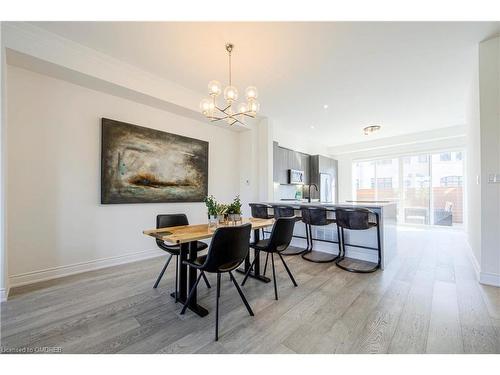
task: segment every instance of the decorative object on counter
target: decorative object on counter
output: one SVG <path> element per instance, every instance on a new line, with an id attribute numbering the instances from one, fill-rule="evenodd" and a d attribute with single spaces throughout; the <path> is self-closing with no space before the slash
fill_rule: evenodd
<path id="1" fill-rule="evenodd" d="M 193 202 L 201 202 L 207 194 L 208 186 L 208 142 L 113 120 L 102 118 L 101 181 L 101 204 L 142 203 Z"/>
<path id="2" fill-rule="evenodd" d="M 212 122 L 224 120 L 230 125 L 237 123 L 244 125 L 244 117 L 255 118 L 260 106 L 257 100 L 258 94 L 256 87 L 250 86 L 245 90 L 246 102 L 240 102 L 235 109 L 233 108 L 238 98 L 238 90 L 232 85 L 231 62 L 231 55 L 234 45 L 228 42 L 225 47 L 229 58 L 229 85 L 222 91 L 222 87 L 220 82 L 214 80 L 209 82 L 208 87 L 210 98 L 205 98 L 201 100 L 200 105 L 201 113 L 205 116 Z M 225 104 L 221 107 L 218 106 L 216 99 L 222 92 L 225 100 Z"/>
<path id="3" fill-rule="evenodd" d="M 208 219 L 209 229 L 214 230 L 217 226 L 218 221 L 217 212 L 217 201 L 216 201 L 214 196 L 210 194 L 210 196 L 205 197 L 204 201 L 206 205 L 207 209 Z"/>
<path id="4" fill-rule="evenodd" d="M 242 214 L 241 209 L 242 206 L 241 201 L 239 195 L 237 195 L 231 204 L 230 203 L 227 207 L 228 220 L 234 224 L 241 223 L 242 219 L 241 214 Z"/>
<path id="5" fill-rule="evenodd" d="M 204 201 L 207 207 L 208 218 L 209 222 L 209 228 L 214 229 L 221 225 L 225 226 L 230 224 L 235 225 L 242 223 L 241 210 L 242 204 L 239 195 L 236 196 L 233 201 L 229 204 L 218 203 L 213 195 L 209 196 L 205 197 Z"/>

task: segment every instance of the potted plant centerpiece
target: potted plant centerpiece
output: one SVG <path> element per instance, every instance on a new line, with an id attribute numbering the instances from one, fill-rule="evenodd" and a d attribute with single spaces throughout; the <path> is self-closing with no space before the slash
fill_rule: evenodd
<path id="1" fill-rule="evenodd" d="M 242 221 L 241 214 L 241 208 L 242 206 L 241 201 L 239 195 L 237 195 L 233 201 L 232 203 L 227 206 L 227 212 L 229 221 L 234 223 L 235 224 Z"/>
<path id="2" fill-rule="evenodd" d="M 206 197 L 204 201 L 206 205 L 207 209 L 208 217 L 209 228 L 215 228 L 217 227 L 218 219 L 218 204 L 214 196 L 212 195 L 211 195 Z"/>

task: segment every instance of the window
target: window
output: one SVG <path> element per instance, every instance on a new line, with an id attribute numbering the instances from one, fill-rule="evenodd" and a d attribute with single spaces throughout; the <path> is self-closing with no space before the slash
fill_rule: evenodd
<path id="1" fill-rule="evenodd" d="M 451 153 L 449 152 L 445 153 L 441 153 L 440 156 L 440 161 L 451 161 Z"/>
<path id="2" fill-rule="evenodd" d="M 463 186 L 464 182 L 463 160 L 466 156 L 463 151 L 444 151 L 435 153 L 426 153 L 389 158 L 363 161 L 353 163 L 353 198 L 362 201 L 397 201 L 398 222 L 413 225 L 423 225 L 455 226 L 463 224 Z"/>
<path id="3" fill-rule="evenodd" d="M 421 163 L 427 163 L 428 161 L 428 155 L 426 154 L 422 154 L 424 155 L 419 155 L 418 158 L 418 162 Z"/>
<path id="4" fill-rule="evenodd" d="M 461 176 L 446 176 L 440 178 L 440 186 L 443 187 L 458 187 L 463 185 L 463 177 Z"/>
<path id="5" fill-rule="evenodd" d="M 392 177 L 387 177 L 383 178 L 377 178 L 377 189 L 391 189 L 392 187 Z"/>

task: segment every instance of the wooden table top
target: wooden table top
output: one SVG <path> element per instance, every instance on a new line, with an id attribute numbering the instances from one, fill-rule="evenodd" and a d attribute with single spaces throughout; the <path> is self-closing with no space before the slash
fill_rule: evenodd
<path id="1" fill-rule="evenodd" d="M 210 238 L 213 236 L 214 230 L 209 229 L 208 224 L 198 224 L 196 225 L 188 225 L 145 230 L 144 229 L 143 234 L 153 237 L 174 245 L 199 240 Z M 252 223 L 252 229 L 259 229 L 271 226 L 274 224 L 274 219 L 268 219 L 251 218 L 247 219 L 243 219 L 241 224 Z M 234 225 L 226 225 L 230 227 Z"/>

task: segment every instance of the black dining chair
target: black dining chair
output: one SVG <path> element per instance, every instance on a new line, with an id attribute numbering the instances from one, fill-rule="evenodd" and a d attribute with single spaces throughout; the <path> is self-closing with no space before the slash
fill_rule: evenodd
<path id="1" fill-rule="evenodd" d="M 180 254 L 180 245 L 168 245 L 163 241 L 159 239 L 156 239 L 157 246 L 163 250 L 170 254 L 153 287 L 153 288 L 157 288 L 171 260 L 175 255 L 176 259 L 175 289 L 175 301 L 178 302 L 178 272 L 179 266 L 178 257 Z M 159 214 L 156 219 L 156 228 L 162 228 L 189 225 L 189 224 L 186 214 Z M 197 250 L 200 251 L 205 249 L 209 246 L 205 243 L 197 240 Z M 207 286 L 209 289 L 211 287 L 205 275 L 204 279 Z"/>
<path id="2" fill-rule="evenodd" d="M 340 208 L 336 210 L 336 216 L 337 226 L 340 227 L 341 233 L 342 250 L 335 264 L 340 268 L 346 271 L 356 273 L 370 273 L 375 271 L 381 267 L 381 246 L 380 225 L 379 214 L 371 210 L 364 208 Z M 355 268 L 346 266 L 340 263 L 345 259 L 345 249 L 344 230 L 369 230 L 376 227 L 377 235 L 377 247 L 364 247 L 364 249 L 377 250 L 377 262 L 373 267 L 366 269 Z"/>
<path id="3" fill-rule="evenodd" d="M 216 314 L 215 340 L 218 341 L 219 309 L 219 303 L 221 283 L 221 273 L 229 273 L 230 278 L 237 290 L 250 315 L 255 316 L 238 284 L 232 273 L 244 260 L 248 254 L 251 228 L 251 223 L 238 226 L 217 228 L 215 231 L 207 254 L 196 258 L 194 261 L 183 261 L 189 266 L 198 269 L 200 273 L 193 287 L 190 291 L 187 299 L 180 313 L 184 314 L 187 308 L 200 280 L 205 274 L 205 272 L 217 274 Z"/>
<path id="4" fill-rule="evenodd" d="M 301 221 L 300 217 L 295 216 L 295 208 L 291 206 L 287 205 L 281 205 L 277 204 L 272 206 L 274 214 L 274 218 L 277 219 L 281 217 L 295 217 L 295 221 Z M 290 246 L 282 252 L 282 255 L 299 255 L 308 249 L 306 249 L 295 246 Z M 264 268 L 264 276 L 266 268 L 268 259 L 269 252 L 266 256 L 266 265 Z"/>
<path id="5" fill-rule="evenodd" d="M 275 299 L 278 300 L 277 284 L 276 280 L 274 258 L 275 252 L 279 256 L 294 286 L 298 286 L 283 257 L 280 253 L 287 249 L 292 239 L 296 217 L 281 217 L 276 220 L 274 224 L 269 238 L 261 240 L 256 243 L 249 245 L 256 250 L 263 251 L 271 254 L 271 258 L 275 295 Z M 255 258 L 242 281 L 242 285 L 244 285 L 255 263 Z"/>

